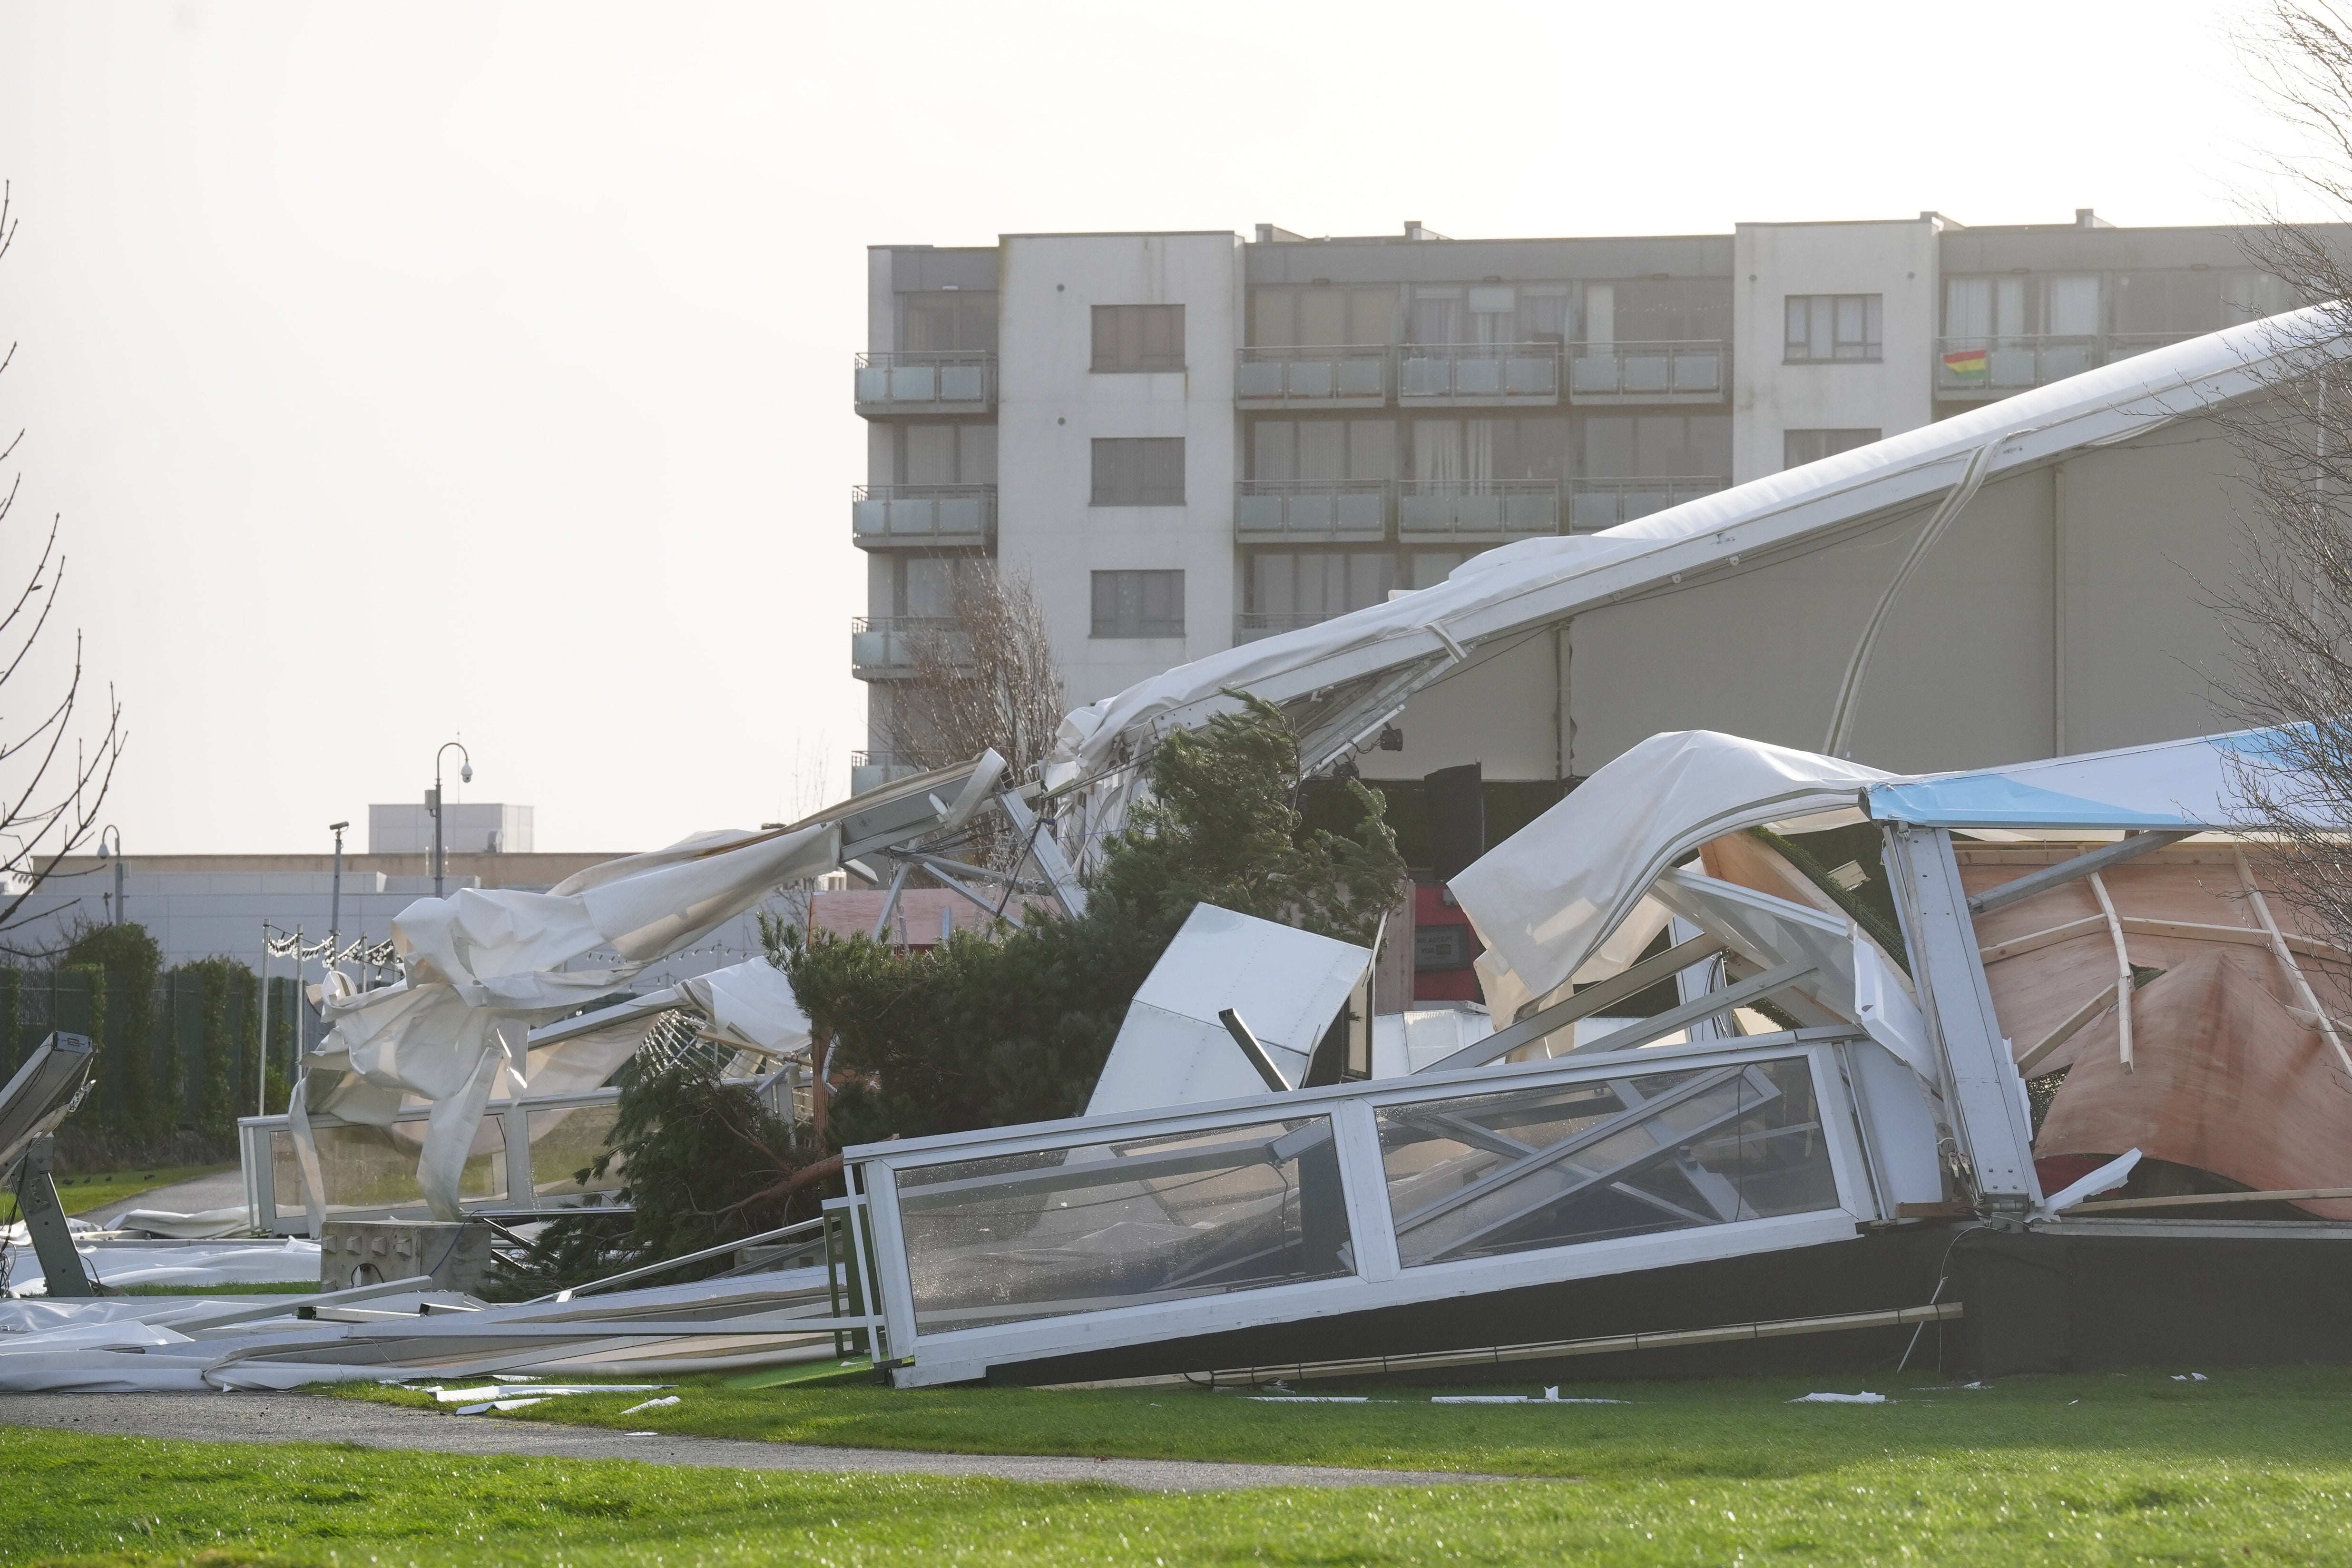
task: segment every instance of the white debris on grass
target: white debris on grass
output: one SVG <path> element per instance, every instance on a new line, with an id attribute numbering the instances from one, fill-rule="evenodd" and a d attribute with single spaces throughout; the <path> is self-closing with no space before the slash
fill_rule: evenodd
<path id="1" fill-rule="evenodd" d="M 620 1413 L 624 1415 L 634 1414 L 649 1409 L 678 1405 L 681 1402 L 680 1396 L 671 1395 L 666 1397 L 649 1400 L 630 1407 Z"/>
<path id="2" fill-rule="evenodd" d="M 1500 1395 L 1433 1395 L 1432 1404 L 1561 1404 L 1582 1405 L 1624 1405 L 1632 1402 L 1614 1398 L 1570 1396 L 1563 1399 L 1557 1386 L 1545 1387 L 1540 1396 L 1520 1394 Z"/>
<path id="3" fill-rule="evenodd" d="M 510 1398 L 476 1404 L 460 1407 L 454 1414 L 463 1416 L 482 1415 L 486 1413 L 512 1411 L 546 1402 L 543 1397 Z"/>
<path id="4" fill-rule="evenodd" d="M 1865 1391 L 1857 1394 L 1824 1393 L 1812 1393 L 1792 1399 L 1789 1403 L 1845 1404 L 1876 1405 L 1891 1402 L 1887 1397 L 1879 1394 Z"/>
<path id="5" fill-rule="evenodd" d="M 432 1393 L 438 1403 L 448 1404 L 502 1399 L 527 1394 L 548 1396 L 603 1394 L 651 1393 L 676 1386 L 668 1384 L 546 1384 L 532 1381 L 447 1390 L 437 1385 L 424 1391 Z"/>
<path id="6" fill-rule="evenodd" d="M 94 1240 L 77 1234 L 76 1246 L 91 1278 L 117 1289 L 145 1286 L 215 1287 L 276 1283 L 316 1283 L 320 1276 L 320 1248 L 317 1243 L 299 1238 L 238 1240 L 195 1244 L 182 1241 Z M 38 1260 L 26 1243 L 11 1248 L 8 1297 L 46 1297 L 47 1291 Z"/>
<path id="7" fill-rule="evenodd" d="M 2183 1374 L 2174 1374 L 2170 1381 L 2182 1382 L 2200 1382 L 2210 1381 L 2206 1374 L 2196 1373 Z"/>
<path id="8" fill-rule="evenodd" d="M 829 1310 L 820 1271 L 818 1283 L 782 1276 L 617 1290 L 571 1303 L 480 1305 L 446 1291 L 395 1290 L 367 1298 L 370 1310 L 343 1317 L 297 1315 L 318 1299 L 293 1294 L 219 1298 L 137 1297 L 82 1300 L 0 1300 L 0 1393 L 119 1393 L 288 1389 L 320 1382 L 422 1382 L 426 1377 L 521 1385 L 545 1398 L 545 1384 L 603 1375 L 644 1378 L 834 1358 Z M 462 1313 L 417 1313 L 426 1304 L 478 1307 Z M 609 1364 L 617 1329 L 634 1352 Z M 682 1302 L 698 1314 L 690 1326 L 670 1321 Z M 546 1369 L 533 1375 L 513 1370 L 534 1365 Z"/>

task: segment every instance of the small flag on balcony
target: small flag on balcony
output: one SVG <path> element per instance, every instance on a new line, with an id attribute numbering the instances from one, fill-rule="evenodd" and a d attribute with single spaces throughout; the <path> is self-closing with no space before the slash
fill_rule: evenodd
<path id="1" fill-rule="evenodd" d="M 1989 368 L 1988 351 L 1982 347 L 1946 353 L 1942 357 L 1942 363 L 1948 374 L 1959 379 L 1981 379 L 1987 376 Z"/>

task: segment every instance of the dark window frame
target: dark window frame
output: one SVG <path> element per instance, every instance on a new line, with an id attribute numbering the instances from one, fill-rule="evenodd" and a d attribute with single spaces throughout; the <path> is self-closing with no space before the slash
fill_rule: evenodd
<path id="1" fill-rule="evenodd" d="M 1090 444 L 1090 507 L 1180 507 L 1186 504 L 1186 438 L 1182 437 L 1094 437 Z"/>
<path id="2" fill-rule="evenodd" d="M 1185 349 L 1185 306 L 1179 304 L 1094 305 L 1091 317 L 1091 372 L 1097 374 L 1149 374 L 1182 373 L 1188 368 Z"/>
<path id="3" fill-rule="evenodd" d="M 1090 576 L 1090 638 L 1102 639 L 1182 638 L 1185 635 L 1185 573 L 1181 569 L 1117 569 L 1094 571 Z"/>
<path id="4" fill-rule="evenodd" d="M 1883 363 L 1883 293 L 1848 294 L 1792 294 L 1784 296 L 1784 363 Z M 1829 319 L 1830 353 L 1822 356 L 1811 352 L 1817 317 L 1825 312 Z M 1851 304 L 1860 320 L 1861 336 L 1850 339 L 1840 334 L 1846 308 Z M 1798 321 L 1801 308 L 1804 313 L 1804 326 L 1801 331 Z"/>

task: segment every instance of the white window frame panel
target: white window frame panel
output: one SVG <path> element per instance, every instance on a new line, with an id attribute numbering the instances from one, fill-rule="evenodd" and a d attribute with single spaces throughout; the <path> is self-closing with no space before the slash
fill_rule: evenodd
<path id="1" fill-rule="evenodd" d="M 1418 1075 L 1142 1113 L 1086 1118 L 855 1147 L 845 1152 L 873 1232 L 879 1300 L 897 1386 L 912 1387 L 982 1378 L 992 1366 L 1609 1275 L 1851 1239 L 1861 1226 L 1884 1216 L 1841 1056 L 1842 1043 L 1865 1037 L 1850 1026 Z M 1331 1117 L 1356 1264 L 1355 1275 L 930 1333 L 918 1333 L 898 1199 L 898 1172 L 904 1168 L 1318 1116 Z M 1375 1112 L 1387 1105 L 1548 1087 L 1621 1075 L 1802 1058 L 1810 1070 L 1836 1196 L 1835 1207 L 1402 1268 L 1379 1142 Z"/>

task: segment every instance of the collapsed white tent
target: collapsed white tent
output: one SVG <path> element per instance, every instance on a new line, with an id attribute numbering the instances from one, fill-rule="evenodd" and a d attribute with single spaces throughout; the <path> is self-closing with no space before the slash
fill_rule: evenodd
<path id="1" fill-rule="evenodd" d="M 459 1219 L 459 1174 L 493 1096 L 555 1086 L 566 1074 L 557 1070 L 545 1084 L 525 1085 L 523 1068 L 546 1068 L 551 1054 L 530 1051 L 530 1026 L 551 1022 L 621 988 L 650 964 L 691 945 L 786 884 L 815 879 L 862 855 L 888 857 L 898 845 L 956 830 L 990 803 L 1005 764 L 991 751 L 969 763 L 912 777 L 780 829 L 706 831 L 661 850 L 594 865 L 545 892 L 469 889 L 413 904 L 394 921 L 394 939 L 406 972 L 397 984 L 358 993 L 340 973 L 331 973 L 319 1000 L 334 1026 L 319 1050 L 306 1057 L 289 1112 L 312 1234 L 323 1224 L 326 1189 L 309 1119 L 322 1112 L 348 1122 L 391 1128 L 404 1104 L 419 1098 L 433 1106 L 418 1157 L 417 1184 L 436 1218 Z M 721 1042 L 782 1055 L 805 1036 L 805 1020 L 780 980 L 731 972 L 686 981 L 662 1006 L 684 1003 L 714 1020 Z"/>
<path id="2" fill-rule="evenodd" d="M 1760 478 L 1598 533 L 1526 540 L 1473 556 L 1444 583 L 1318 624 L 1236 647 L 1167 671 L 1067 715 L 1045 781 L 1071 796 L 1063 817 L 1083 816 L 1072 841 L 1091 845 L 1119 820 L 1139 764 L 1162 735 L 1235 709 L 1244 691 L 1283 707 L 1299 731 L 1307 773 L 1370 748 L 1415 693 L 1507 656 L 1539 632 L 1670 594 L 1720 612 L 1727 601 L 1707 592 L 1752 583 L 1760 563 L 1829 548 L 1893 521 L 1918 539 L 1889 541 L 1885 563 L 1851 560 L 1833 573 L 1833 597 L 1795 613 L 1808 639 L 1834 643 L 1833 663 L 1784 703 L 1784 720 L 1822 735 L 1834 712 L 1851 714 L 1851 694 L 1838 691 L 1836 674 L 1861 628 L 1875 593 L 1882 616 L 1910 565 L 1895 566 L 1906 547 L 1924 554 L 1937 530 L 1979 491 L 1990 497 L 2007 478 L 2112 451 L 2176 423 L 2244 400 L 2352 351 L 2329 307 L 2260 321 L 2158 349 L 1969 410 L 1824 460 Z M 1671 714 L 1611 710 L 1623 746 L 1673 724 Z M 2227 517 L 2197 500 L 2197 527 L 2227 529 Z M 1759 684 L 1728 670 L 1735 710 Z M 1497 731 L 1475 741 L 1488 759 L 1512 738 Z M 1762 662 L 1784 686 L 1795 666 L 1778 656 Z M 1708 647 L 1705 610 L 1687 637 Z M 1800 627 L 1782 625 L 1776 639 L 1786 646 Z M 2113 503 L 2127 517 L 2140 502 L 2127 499 Z M 2012 755 L 2032 743 L 2002 740 Z"/>
<path id="3" fill-rule="evenodd" d="M 1541 995 L 1567 981 L 1621 925 L 1662 874 L 1713 839 L 1743 828 L 1843 813 L 1845 817 L 1950 827 L 2080 827 L 2092 830 L 2228 828 L 2238 816 L 2240 771 L 2275 751 L 2271 731 L 2244 731 L 1971 772 L 1906 777 L 1835 759 L 1704 731 L 1656 736 L 1607 765 L 1520 832 L 1455 877 L 1449 884 L 1482 936 L 1532 994 Z"/>
<path id="4" fill-rule="evenodd" d="M 324 1190 L 309 1131 L 309 1115 L 324 1110 L 348 1121 L 388 1127 L 409 1094 L 429 1099 L 436 1106 L 420 1154 L 417 1183 L 436 1218 L 459 1218 L 458 1176 L 485 1110 L 502 1080 L 520 1092 L 524 1029 L 614 991 L 648 964 L 740 915 L 781 883 L 829 872 L 838 861 L 840 826 L 826 822 L 792 831 L 704 833 L 659 851 L 593 866 L 545 893 L 465 889 L 446 899 L 422 899 L 394 920 L 394 939 L 408 973 L 391 987 L 356 994 L 345 984 L 320 998 L 334 1028 L 320 1051 L 306 1058 L 302 1085 L 292 1102 L 293 1124 L 313 1231 L 323 1222 Z"/>

